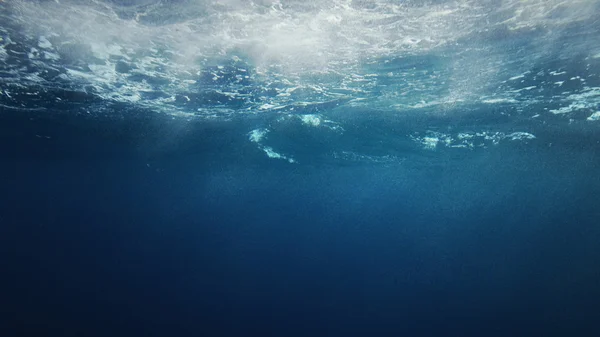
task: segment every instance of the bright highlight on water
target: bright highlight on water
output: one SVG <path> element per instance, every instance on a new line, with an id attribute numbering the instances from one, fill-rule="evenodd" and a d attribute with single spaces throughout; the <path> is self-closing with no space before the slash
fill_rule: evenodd
<path id="1" fill-rule="evenodd" d="M 367 0 L 305 1 L 186 1 L 171 3 L 159 1 L 15 1 L 3 2 L 0 13 L 0 80 L 2 84 L 0 103 L 8 109 L 45 110 L 49 99 L 60 105 L 66 97 L 75 97 L 85 103 L 111 102 L 126 116 L 128 109 L 143 109 L 149 114 L 167 114 L 179 119 L 238 122 L 252 120 L 240 137 L 260 131 L 269 137 L 248 137 L 270 158 L 299 162 L 293 148 L 302 147 L 305 139 L 278 141 L 290 128 L 318 143 L 329 144 L 318 156 L 340 159 L 339 153 L 354 153 L 353 158 L 398 157 L 412 145 L 427 151 L 466 151 L 514 142 L 555 142 L 538 136 L 553 128 L 597 128 L 600 110 L 600 25 L 596 14 L 600 9 L 598 1 L 412 1 Z M 77 113 L 111 117 L 114 113 L 86 107 Z M 358 149 L 346 142 L 357 137 L 372 145 Z M 23 105 L 18 98 L 25 96 L 40 98 Z M 383 133 L 394 141 L 380 141 L 375 133 Z M 365 122 L 374 128 L 361 131 Z"/>

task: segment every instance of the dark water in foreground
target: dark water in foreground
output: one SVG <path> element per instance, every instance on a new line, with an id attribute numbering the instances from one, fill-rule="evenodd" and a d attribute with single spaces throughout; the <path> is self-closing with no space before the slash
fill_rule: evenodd
<path id="1" fill-rule="evenodd" d="M 151 132 L 137 138 L 132 130 L 149 129 L 154 121 L 114 124 L 104 130 L 97 121 L 87 124 L 82 118 L 33 121 L 4 115 L 1 176 L 0 253 L 2 260 L 2 323 L 0 333 L 4 336 L 595 336 L 598 332 L 600 290 L 599 159 L 593 148 L 561 146 L 516 146 L 471 153 L 463 158 L 413 154 L 403 163 L 391 165 L 293 165 L 271 161 L 258 151 L 255 157 L 232 155 L 240 144 L 224 142 L 232 131 L 218 126 L 193 129 L 187 134 L 198 141 L 156 145 Z M 52 138 L 31 137 L 33 130 Z"/>
<path id="2" fill-rule="evenodd" d="M 0 0 L 0 337 L 173 336 L 301 336 L 348 337 L 454 336 L 461 337 L 600 336 L 600 19 L 600 1 L 518 0 L 334 0 L 177 1 L 159 0 Z"/>

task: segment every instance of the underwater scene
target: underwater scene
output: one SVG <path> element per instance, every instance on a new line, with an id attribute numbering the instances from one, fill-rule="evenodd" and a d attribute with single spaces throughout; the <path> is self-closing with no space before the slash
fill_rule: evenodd
<path id="1" fill-rule="evenodd" d="M 390 336 L 600 336 L 600 57 L 600 0 L 0 0 L 0 306 L 3 310 L 0 336 Z"/>

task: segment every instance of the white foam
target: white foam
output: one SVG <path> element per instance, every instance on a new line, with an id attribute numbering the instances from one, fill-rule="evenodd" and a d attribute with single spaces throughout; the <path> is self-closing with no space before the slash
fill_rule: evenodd
<path id="1" fill-rule="evenodd" d="M 92 80 L 96 79 L 96 76 L 94 74 L 86 73 L 88 72 L 83 72 L 78 70 L 72 69 L 67 68 L 67 73 L 69 76 L 77 78 L 77 77 L 85 79 L 92 81 Z"/>
<path id="2" fill-rule="evenodd" d="M 580 110 L 587 110 L 595 108 L 600 102 L 600 87 L 586 87 L 583 91 L 573 94 L 568 95 L 564 101 L 571 102 L 567 105 L 556 109 L 548 110 L 552 113 L 558 115 L 568 114 L 569 113 Z"/>
<path id="3" fill-rule="evenodd" d="M 489 98 L 491 99 L 486 99 L 482 100 L 482 103 L 491 104 L 513 103 L 518 103 L 518 101 L 512 98 Z"/>
<path id="4" fill-rule="evenodd" d="M 49 42 L 45 36 L 40 36 L 39 39 L 38 43 L 38 47 L 42 48 L 43 49 L 49 49 L 53 47 L 52 43 L 50 41 Z"/>
<path id="5" fill-rule="evenodd" d="M 307 114 L 309 115 L 302 115 L 299 117 L 304 124 L 307 125 L 314 127 L 319 127 L 317 126 L 321 125 L 321 118 L 317 115 L 311 114 Z"/>
<path id="6" fill-rule="evenodd" d="M 510 134 L 507 134 L 505 137 L 509 139 L 514 141 L 517 140 L 523 140 L 534 139 L 536 138 L 533 134 L 525 132 L 514 132 Z"/>
<path id="7" fill-rule="evenodd" d="M 425 149 L 427 149 L 432 150 L 436 148 L 440 140 L 436 137 L 423 137 L 422 139 L 422 143 Z"/>
<path id="8" fill-rule="evenodd" d="M 586 119 L 589 121 L 596 121 L 600 120 L 600 111 L 597 111 L 595 112 Z"/>
<path id="9" fill-rule="evenodd" d="M 28 58 L 32 60 L 40 58 L 39 57 L 39 53 L 37 49 L 35 48 L 31 48 L 31 49 L 27 54 Z"/>
<path id="10" fill-rule="evenodd" d="M 287 161 L 290 163 L 295 163 L 295 161 L 294 159 L 279 153 L 275 151 L 274 150 L 273 148 L 268 146 L 266 146 L 262 147 L 263 150 L 269 158 L 278 159 L 282 159 Z"/>
<path id="11" fill-rule="evenodd" d="M 250 141 L 256 143 L 260 143 L 264 138 L 269 131 L 268 129 L 257 129 L 253 130 L 248 134 L 249 138 Z"/>
<path id="12" fill-rule="evenodd" d="M 110 43 L 104 43 L 99 42 L 95 43 L 90 43 L 91 49 L 95 56 L 101 59 L 106 59 L 112 56 L 119 56 L 128 57 L 123 51 L 123 47 L 116 44 Z"/>
<path id="13" fill-rule="evenodd" d="M 57 61 L 61 58 L 59 54 L 51 52 L 45 51 L 43 53 L 45 59 L 53 61 Z"/>
<path id="14" fill-rule="evenodd" d="M 509 81 L 512 81 L 526 77 L 525 76 L 525 74 L 520 74 L 522 75 L 519 75 L 509 78 Z"/>
<path id="15" fill-rule="evenodd" d="M 95 76 L 94 79 L 98 81 L 111 84 L 115 82 L 119 76 L 115 70 L 114 66 L 108 63 L 102 65 L 98 64 L 93 64 L 87 65 L 91 70 Z"/>
<path id="16" fill-rule="evenodd" d="M 277 107 L 277 105 L 266 103 L 258 107 L 259 110 L 269 110 Z"/>
<path id="17" fill-rule="evenodd" d="M 576 110 L 585 108 L 585 105 L 583 104 L 579 104 L 573 103 L 568 106 L 562 107 L 558 109 L 550 109 L 549 111 L 554 114 L 557 115 L 561 114 L 565 114 Z"/>
<path id="18" fill-rule="evenodd" d="M 43 33 L 34 43 L 44 57 L 35 62 L 57 61 L 62 47 L 73 58 L 90 64 L 89 71 L 71 69 L 58 77 L 94 87 L 102 98 L 132 103 L 176 115 L 194 115 L 206 118 L 229 118 L 237 114 L 282 114 L 298 118 L 305 126 L 343 130 L 342 126 L 325 119 L 318 107 L 318 103 L 348 101 L 335 112 L 343 113 L 343 108 L 367 106 L 387 111 L 413 109 L 434 110 L 447 114 L 459 103 L 518 104 L 520 109 L 535 101 L 535 97 L 520 98 L 536 86 L 501 92 L 503 86 L 492 94 L 484 87 L 511 76 L 509 81 L 519 81 L 529 75 L 529 64 L 513 71 L 514 54 L 474 48 L 466 38 L 489 29 L 520 29 L 542 27 L 538 43 L 551 45 L 552 37 L 569 23 L 594 17 L 590 0 L 561 1 L 557 0 L 510 0 L 499 2 L 497 16 L 481 1 L 445 1 L 427 5 L 387 0 L 357 1 L 348 0 L 316 1 L 185 1 L 185 6 L 174 4 L 172 10 L 200 13 L 180 22 L 165 25 L 141 23 L 151 16 L 161 16 L 149 6 L 134 19 L 121 19 L 106 2 L 37 2 L 14 0 L 18 5 L 18 20 Z M 243 77 L 249 80 L 251 88 L 275 93 L 253 97 L 247 85 L 223 85 L 217 93 L 245 101 L 243 108 L 210 106 L 190 108 L 178 107 L 175 97 L 182 97 L 189 102 L 205 83 L 198 83 L 189 78 L 203 72 L 198 63 L 215 61 L 250 63 L 255 71 L 248 71 Z M 424 147 L 432 149 L 443 147 L 470 147 L 513 138 L 505 134 L 429 134 L 417 138 Z M 557 115 L 580 109 L 596 110 L 600 100 L 594 88 L 555 100 L 563 107 L 551 111 Z M 398 69 L 393 62 L 396 56 L 401 64 L 403 56 L 412 57 L 432 56 L 438 69 Z M 261 146 L 269 130 L 257 129 L 248 134 L 249 140 Z M 116 59 L 129 61 L 133 69 L 124 74 L 115 71 Z M 164 79 L 165 84 L 151 85 L 140 80 L 144 77 Z M 3 45 L 9 37 L 0 42 L 0 60 L 6 60 L 7 53 Z M 150 90 L 162 91 L 157 98 L 141 98 Z M 545 69 L 551 76 L 565 75 L 566 71 Z M 531 56 L 534 60 L 539 55 L 534 42 Z M 494 17 L 507 17 L 504 22 L 494 22 Z M 547 85 L 561 86 L 562 82 L 549 81 Z M 30 81 L 42 81 L 39 76 L 29 76 Z M 584 50 L 589 55 L 597 54 L 597 50 Z M 94 60 L 85 60 L 90 50 Z M 217 80 L 224 74 L 214 73 Z M 222 72 L 228 69 L 220 64 Z M 459 50 L 466 44 L 469 49 Z"/>
<path id="19" fill-rule="evenodd" d="M 515 132 L 511 133 L 497 132 L 462 132 L 455 135 L 432 131 L 428 131 L 424 137 L 416 134 L 411 136 L 413 140 L 421 145 L 425 150 L 434 150 L 442 146 L 447 148 L 470 149 L 481 147 L 485 147 L 489 144 L 493 145 L 497 145 L 506 140 L 515 141 L 525 141 L 537 138 L 533 134 L 526 132 Z"/>

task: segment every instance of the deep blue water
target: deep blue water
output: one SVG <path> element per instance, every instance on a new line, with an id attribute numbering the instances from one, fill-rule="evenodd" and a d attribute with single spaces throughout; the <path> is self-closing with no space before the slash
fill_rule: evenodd
<path id="1" fill-rule="evenodd" d="M 482 1 L 381 1 L 296 2 L 212 3 L 202 1 L 0 2 L 0 169 L 0 336 L 598 336 L 600 332 L 600 121 L 600 27 L 593 11 L 600 7 L 597 1 L 561 3 L 505 1 L 495 5 Z M 413 28 L 426 21 L 428 36 Z M 320 52 L 296 51 L 297 44 Z"/>
<path id="2" fill-rule="evenodd" d="M 486 153 L 410 167 L 360 165 L 343 167 L 281 166 L 258 160 L 252 163 L 203 150 L 203 142 L 190 148 L 173 145 L 148 162 L 141 150 L 127 146 L 129 140 L 106 131 L 96 135 L 78 132 L 75 125 L 65 128 L 62 119 L 42 123 L 62 131 L 51 142 L 32 143 L 14 136 L 3 142 L 4 155 L 2 170 L 2 230 L 4 335 L 50 336 L 173 335 L 239 336 L 270 335 L 421 336 L 594 335 L 597 329 L 600 270 L 598 192 L 598 154 L 592 150 L 556 149 L 515 149 Z M 190 138 L 201 138 L 209 132 L 202 130 Z"/>

